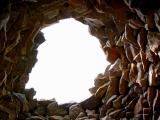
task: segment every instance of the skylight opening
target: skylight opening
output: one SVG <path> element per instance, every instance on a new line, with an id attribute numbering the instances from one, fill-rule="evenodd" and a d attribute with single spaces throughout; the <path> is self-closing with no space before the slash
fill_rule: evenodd
<path id="1" fill-rule="evenodd" d="M 88 89 L 93 86 L 95 77 L 100 73 L 103 73 L 108 63 L 107 62 L 104 54 L 100 46 L 98 39 L 95 37 L 91 36 L 88 30 L 88 26 L 81 23 L 71 18 L 69 19 L 62 20 L 58 23 L 43 29 L 42 31 L 44 34 L 46 40 L 43 44 L 39 46 L 38 51 L 39 51 L 38 56 L 38 61 L 32 71 L 30 75 L 30 79 L 25 88 L 29 88 L 33 87 L 36 91 L 35 98 L 40 99 L 51 99 L 55 98 L 58 103 L 79 102 L 84 100 L 91 96 L 91 95 Z"/>

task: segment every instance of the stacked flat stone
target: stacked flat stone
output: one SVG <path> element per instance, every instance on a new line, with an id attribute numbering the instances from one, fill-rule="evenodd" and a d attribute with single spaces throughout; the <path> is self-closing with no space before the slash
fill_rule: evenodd
<path id="1" fill-rule="evenodd" d="M 145 0 L 62 0 L 18 0 L 16 1 L 12 0 L 8 1 L 2 0 L 0 3 L 0 80 L 0 119 L 5 120 L 86 120 L 130 120 L 134 119 L 139 120 L 156 120 L 160 119 L 160 47 L 160 1 L 158 0 L 153 1 Z M 89 26 L 89 32 L 94 36 L 98 38 L 101 44 L 102 49 L 106 56 L 106 60 L 110 62 L 103 73 L 98 74 L 94 81 L 94 86 L 88 90 L 92 93 L 91 97 L 79 103 L 74 103 L 58 104 L 55 99 L 49 100 L 41 100 L 39 101 L 33 98 L 36 92 L 32 89 L 25 89 L 25 85 L 29 79 L 29 74 L 31 71 L 37 60 L 37 47 L 45 41 L 44 37 L 40 30 L 45 27 L 57 22 L 62 19 L 68 18 L 72 17 L 81 22 Z"/>

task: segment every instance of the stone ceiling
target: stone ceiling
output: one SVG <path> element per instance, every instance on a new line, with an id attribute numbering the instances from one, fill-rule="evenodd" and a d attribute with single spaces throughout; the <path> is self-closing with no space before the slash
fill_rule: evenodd
<path id="1" fill-rule="evenodd" d="M 0 3 L 0 120 L 100 120 L 128 120 L 132 119 L 141 120 L 156 120 L 160 119 L 160 54 L 160 1 L 156 0 L 152 1 L 148 0 L 1 0 Z M 33 98 L 35 94 L 34 89 L 25 89 L 25 85 L 29 79 L 29 74 L 31 71 L 37 60 L 37 49 L 39 45 L 45 41 L 43 34 L 39 30 L 50 25 L 58 23 L 58 20 L 65 19 L 67 18 L 73 18 L 89 26 L 89 30 L 91 34 L 99 39 L 103 51 L 105 52 L 106 58 L 110 63 L 106 68 L 105 72 L 100 74 L 95 78 L 93 87 L 89 89 L 92 95 L 91 97 L 79 103 L 68 103 L 59 105 L 55 100 L 44 100 L 38 101 Z"/>

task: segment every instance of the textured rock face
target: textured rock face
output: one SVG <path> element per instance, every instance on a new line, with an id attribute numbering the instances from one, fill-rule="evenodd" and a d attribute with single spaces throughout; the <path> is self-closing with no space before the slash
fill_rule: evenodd
<path id="1" fill-rule="evenodd" d="M 158 0 L 153 1 L 145 0 L 16 0 L 1 0 L 0 3 L 0 119 L 5 120 L 75 120 L 96 120 L 100 119 L 105 120 L 119 119 L 154 120 L 160 119 L 160 36 L 160 1 Z M 39 45 L 45 41 L 43 34 L 39 31 L 43 28 L 53 23 L 57 23 L 61 19 L 69 18 L 70 16 L 85 24 L 89 25 L 90 33 L 98 38 L 101 44 L 102 48 L 106 55 L 106 59 L 111 63 L 106 68 L 105 72 L 98 75 L 95 79 L 95 85 L 89 90 L 93 95 L 80 103 L 68 103 L 60 105 L 59 106 L 55 100 L 48 100 L 38 101 L 32 97 L 35 95 L 34 89 L 25 89 L 25 85 L 29 79 L 29 74 L 36 62 L 37 48 Z"/>

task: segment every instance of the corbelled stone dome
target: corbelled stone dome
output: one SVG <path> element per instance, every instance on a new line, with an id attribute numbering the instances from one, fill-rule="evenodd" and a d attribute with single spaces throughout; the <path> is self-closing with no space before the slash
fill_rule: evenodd
<path id="1" fill-rule="evenodd" d="M 80 120 L 128 120 L 132 119 L 141 120 L 156 120 L 160 119 L 160 54 L 160 1 L 156 0 L 152 1 L 148 0 L 1 0 L 0 3 L 0 119 L 3 120 Z M 39 31 L 43 28 L 56 23 L 57 23 L 60 19 L 73 18 L 89 26 L 89 30 L 92 35 L 98 38 L 107 60 L 111 63 L 106 68 L 104 73 L 97 75 L 94 86 L 90 90 L 92 96 L 79 103 L 73 103 L 59 104 L 54 100 L 43 100 L 39 101 L 33 98 L 35 94 L 34 89 L 25 89 L 25 85 L 29 79 L 29 74 L 31 71 L 37 60 L 37 49 L 39 45 L 45 41 L 43 34 Z"/>

